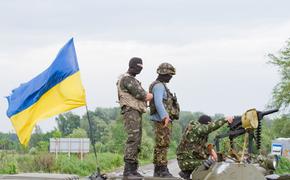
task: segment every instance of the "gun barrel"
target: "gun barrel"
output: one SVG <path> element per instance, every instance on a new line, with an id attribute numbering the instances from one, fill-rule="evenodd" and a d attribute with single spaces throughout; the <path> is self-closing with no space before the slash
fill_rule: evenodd
<path id="1" fill-rule="evenodd" d="M 274 110 L 270 110 L 262 112 L 261 111 L 261 115 L 262 117 L 268 115 L 279 111 L 279 109 L 272 109 Z"/>

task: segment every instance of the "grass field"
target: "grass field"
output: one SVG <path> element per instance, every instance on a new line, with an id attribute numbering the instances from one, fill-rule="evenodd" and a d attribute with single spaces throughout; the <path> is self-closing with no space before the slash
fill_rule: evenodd
<path id="1" fill-rule="evenodd" d="M 24 172 L 36 172 L 57 173 L 61 173 L 76 174 L 80 176 L 87 176 L 96 171 L 96 161 L 93 153 L 85 155 L 83 160 L 79 159 L 78 155 L 74 154 L 70 157 L 66 154 L 59 154 L 56 158 L 55 154 L 44 153 L 40 154 L 33 155 L 29 154 L 18 154 L 14 153 L 10 154 L 4 153 L 0 153 L 0 174 L 11 174 Z M 109 172 L 122 166 L 123 166 L 123 155 L 110 153 L 99 153 L 98 156 L 99 167 L 101 168 L 102 172 Z M 281 174 L 290 173 L 290 161 L 285 158 L 281 158 L 279 163 L 278 168 L 274 173 Z M 141 165 L 152 163 L 152 159 L 142 159 L 140 162 Z M 170 160 L 176 158 L 174 151 L 169 151 L 168 156 Z"/>

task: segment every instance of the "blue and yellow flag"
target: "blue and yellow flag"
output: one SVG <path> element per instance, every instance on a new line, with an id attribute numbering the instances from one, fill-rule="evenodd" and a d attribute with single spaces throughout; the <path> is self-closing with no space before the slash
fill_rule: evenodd
<path id="1" fill-rule="evenodd" d="M 28 82 L 20 85 L 21 86 L 13 90 L 11 95 L 7 97 L 9 106 L 7 111 L 7 115 L 11 120 L 21 144 L 27 145 L 30 139 L 32 131 L 37 122 L 43 119 L 45 119 L 66 111 L 82 106 L 86 105 L 85 92 L 81 82 L 79 68 L 73 41 L 72 38 L 59 52 L 53 63 L 51 64 L 49 68 Z"/>

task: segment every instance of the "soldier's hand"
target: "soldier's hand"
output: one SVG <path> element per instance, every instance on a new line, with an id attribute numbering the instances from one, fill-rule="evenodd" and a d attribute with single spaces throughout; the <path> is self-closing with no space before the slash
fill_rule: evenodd
<path id="1" fill-rule="evenodd" d="M 229 116 L 225 118 L 228 122 L 230 124 L 233 122 L 234 118 L 233 116 Z"/>
<path id="2" fill-rule="evenodd" d="M 145 100 L 146 101 L 151 101 L 153 97 L 153 94 L 151 93 L 147 93 Z"/>
<path id="3" fill-rule="evenodd" d="M 168 116 L 163 119 L 164 123 L 164 127 L 167 127 L 170 122 L 170 118 Z"/>
<path id="4" fill-rule="evenodd" d="M 211 156 L 212 156 L 212 160 L 217 161 L 218 159 L 217 154 L 214 149 L 212 149 Z"/>

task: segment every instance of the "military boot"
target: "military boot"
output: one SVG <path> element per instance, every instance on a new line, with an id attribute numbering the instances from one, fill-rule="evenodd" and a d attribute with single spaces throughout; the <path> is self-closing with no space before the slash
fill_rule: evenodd
<path id="1" fill-rule="evenodd" d="M 130 163 L 126 162 L 125 165 L 123 175 L 125 180 L 126 179 L 142 179 L 142 175 L 137 172 L 137 163 Z"/>
<path id="2" fill-rule="evenodd" d="M 167 165 L 163 165 L 159 166 L 155 166 L 154 173 L 154 177 L 165 177 L 163 178 L 169 177 L 173 177 L 173 176 L 169 171 L 167 167 Z"/>
<path id="3" fill-rule="evenodd" d="M 135 176 L 140 177 L 144 177 L 137 171 L 138 167 L 138 163 L 133 163 L 132 168 L 132 172 Z"/>
<path id="4" fill-rule="evenodd" d="M 188 170 L 186 171 L 181 171 L 179 172 L 179 176 L 186 180 L 190 180 L 190 176 L 192 172 L 193 171 Z"/>
<path id="5" fill-rule="evenodd" d="M 156 165 L 154 167 L 154 172 L 153 176 L 155 177 L 159 177 L 160 171 L 160 166 Z"/>
<path id="6" fill-rule="evenodd" d="M 124 171 L 123 172 L 123 176 L 129 176 L 131 173 L 131 168 L 130 163 L 125 162 Z"/>

